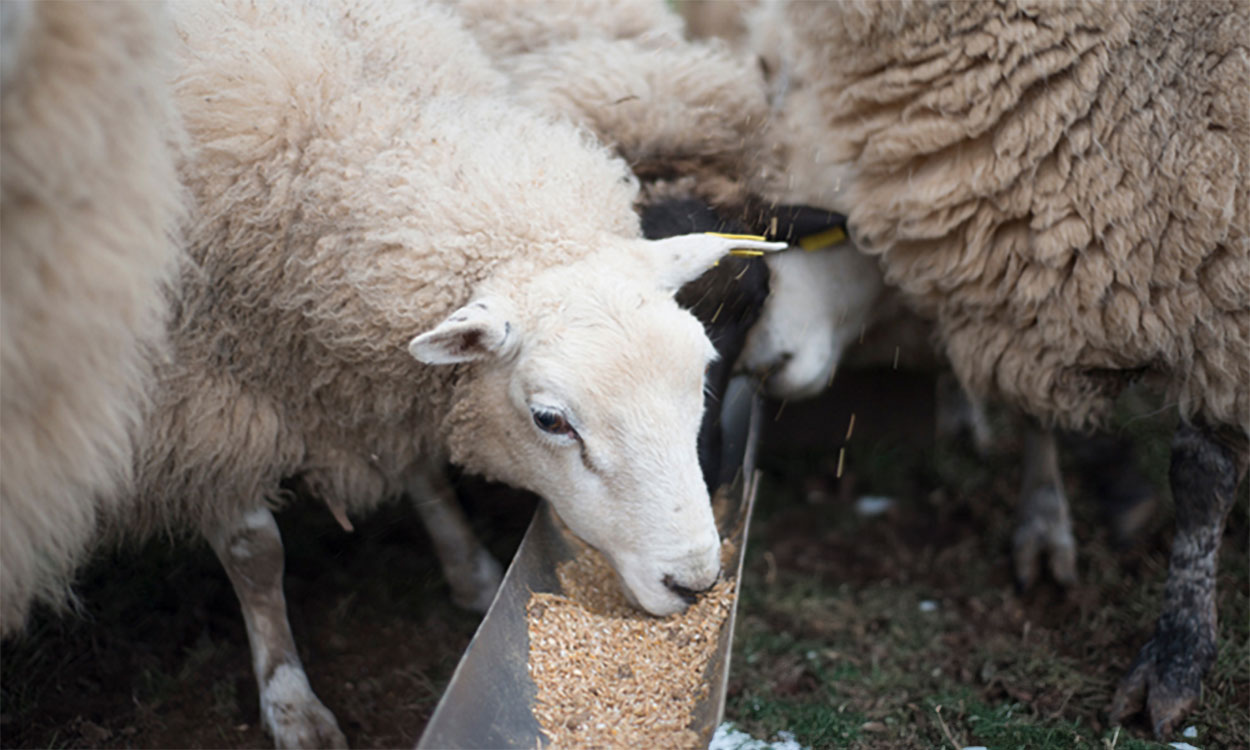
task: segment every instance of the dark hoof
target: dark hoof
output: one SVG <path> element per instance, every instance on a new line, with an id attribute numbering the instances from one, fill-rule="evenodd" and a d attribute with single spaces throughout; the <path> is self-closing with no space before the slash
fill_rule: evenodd
<path id="1" fill-rule="evenodd" d="M 1154 734 L 1161 741 L 1171 736 L 1179 723 L 1196 705 L 1201 695 L 1201 679 L 1213 662 L 1215 649 L 1213 638 L 1198 636 L 1191 629 L 1185 638 L 1178 633 L 1171 639 L 1161 639 L 1158 633 L 1143 647 L 1134 663 L 1119 685 L 1109 710 L 1109 718 L 1113 724 L 1121 724 L 1145 708 Z"/>

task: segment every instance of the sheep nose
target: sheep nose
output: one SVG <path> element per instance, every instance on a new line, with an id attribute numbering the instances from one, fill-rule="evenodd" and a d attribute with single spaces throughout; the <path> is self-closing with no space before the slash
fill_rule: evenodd
<path id="1" fill-rule="evenodd" d="M 665 586 L 679 596 L 687 605 L 693 605 L 702 594 L 711 589 L 715 582 L 707 587 L 697 590 L 678 584 L 674 578 L 670 575 L 666 575 L 662 581 Z"/>
<path id="2" fill-rule="evenodd" d="M 794 357 L 793 353 L 788 351 L 783 351 L 778 353 L 774 354 L 772 358 L 762 362 L 755 363 L 752 369 L 751 374 L 765 381 L 773 377 L 787 365 Z"/>

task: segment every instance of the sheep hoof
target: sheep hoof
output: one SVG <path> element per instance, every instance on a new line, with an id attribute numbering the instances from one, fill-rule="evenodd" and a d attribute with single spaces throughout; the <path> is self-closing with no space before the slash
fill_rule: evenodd
<path id="1" fill-rule="evenodd" d="M 479 548 L 474 556 L 472 569 L 455 575 L 448 571 L 448 581 L 452 591 L 453 602 L 461 608 L 478 613 L 485 613 L 489 608 L 502 581 L 503 571 L 501 564 L 484 548 Z"/>
<path id="2" fill-rule="evenodd" d="M 1052 578 L 1061 585 L 1070 586 L 1076 583 L 1076 547 L 1066 510 L 1066 500 L 1060 490 L 1051 486 L 1044 486 L 1033 490 L 1021 503 L 1022 513 L 1013 537 L 1013 556 L 1017 586 L 1023 591 L 1031 588 L 1039 576 L 1041 554 L 1046 553 Z"/>
<path id="3" fill-rule="evenodd" d="M 1165 627 L 1166 616 L 1161 619 L 1155 636 L 1143 646 L 1138 656 L 1119 685 L 1108 713 L 1112 724 L 1120 724 L 1143 708 L 1147 710 L 1154 735 L 1161 741 L 1171 736 L 1180 722 L 1196 704 L 1200 697 L 1202 677 L 1214 662 L 1216 647 L 1214 636 L 1201 627 L 1185 626 Z"/>
<path id="4" fill-rule="evenodd" d="M 296 748 L 346 749 L 348 745 L 345 737 L 338 727 L 334 716 L 318 700 L 310 705 L 294 706 L 290 705 L 275 707 L 275 712 L 283 715 L 275 724 L 270 726 L 277 749 Z"/>
<path id="5" fill-rule="evenodd" d="M 346 749 L 348 744 L 333 715 L 319 700 L 310 688 L 303 670 L 296 666 L 282 665 L 274 672 L 261 696 L 261 714 L 277 749 L 293 748 Z"/>

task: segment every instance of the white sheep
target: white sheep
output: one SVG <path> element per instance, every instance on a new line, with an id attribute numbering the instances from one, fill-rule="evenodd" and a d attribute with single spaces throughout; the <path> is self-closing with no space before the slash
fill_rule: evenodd
<path id="1" fill-rule="evenodd" d="M 1202 676 L 1215 658 L 1214 578 L 1220 530 L 1246 466 L 1250 411 L 1250 272 L 1250 9 L 1239 1 L 1059 4 L 1006 1 L 973 3 L 865 2 L 769 4 L 747 24 L 776 56 L 776 82 L 790 86 L 787 113 L 826 175 L 822 203 L 846 212 L 857 246 L 881 259 L 886 281 L 937 323 L 940 340 L 961 381 L 978 398 L 1002 398 L 1048 423 L 1081 428 L 1102 421 L 1119 391 L 1139 378 L 1158 386 L 1184 417 L 1173 441 L 1171 478 L 1178 523 L 1163 607 L 1155 632 L 1117 691 L 1110 715 L 1118 722 L 1146 703 L 1155 734 L 1166 736 L 1199 697 Z"/>
<path id="2" fill-rule="evenodd" d="M 63 605 L 71 572 L 87 551 L 102 504 L 119 502 L 132 465 L 132 436 L 141 416 L 168 309 L 166 283 L 174 277 L 178 246 L 172 237 L 183 208 L 171 144 L 179 137 L 170 92 L 162 75 L 167 63 L 168 20 L 159 5 L 142 2 L 75 4 L 6 2 L 0 5 L 0 292 L 0 590 L 0 633 L 16 633 L 34 600 Z"/>
<path id="3" fill-rule="evenodd" d="M 192 263 L 184 274 L 172 330 L 173 357 L 161 368 L 154 413 L 145 425 L 137 474 L 139 512 L 116 518 L 119 533 L 196 527 L 209 539 L 235 585 L 248 627 L 264 722 L 280 746 L 343 745 L 344 736 L 308 684 L 290 633 L 281 589 L 282 547 L 269 504 L 279 499 L 279 481 L 294 477 L 342 519 L 394 495 L 441 458 L 545 497 L 574 532 L 608 555 L 629 597 L 657 616 L 676 612 L 719 575 L 719 541 L 696 457 L 704 372 L 715 351 L 695 318 L 677 307 L 672 294 L 734 247 L 773 249 L 779 245 L 696 235 L 653 242 L 642 239 L 633 205 L 638 185 L 625 166 L 572 126 L 521 108 L 450 11 L 426 3 L 336 2 L 313 6 L 226 1 L 175 5 L 181 53 L 175 83 L 176 100 L 192 141 L 181 175 L 195 198 L 187 246 Z"/>
<path id="4" fill-rule="evenodd" d="M 757 67 L 713 45 L 681 39 L 681 21 L 663 0 L 611 0 L 484 2 L 448 2 L 498 69 L 507 74 L 519 101 L 585 127 L 626 161 L 642 184 L 636 202 L 645 236 L 653 239 L 696 231 L 748 232 L 741 221 L 751 215 L 756 233 L 766 228 L 756 204 L 768 179 L 777 175 L 775 159 L 761 132 L 768 115 L 764 80 Z M 681 289 L 676 299 L 702 321 L 719 354 L 708 372 L 705 401 L 719 404 L 750 326 L 754 323 L 767 293 L 767 270 L 760 262 L 729 259 Z M 450 485 L 433 471 L 419 488 L 418 506 L 435 541 L 456 601 L 484 610 L 498 583 L 498 566 L 475 538 L 458 510 Z M 720 424 L 715 409 L 708 409 L 699 436 L 700 463 L 710 489 L 722 481 Z"/>

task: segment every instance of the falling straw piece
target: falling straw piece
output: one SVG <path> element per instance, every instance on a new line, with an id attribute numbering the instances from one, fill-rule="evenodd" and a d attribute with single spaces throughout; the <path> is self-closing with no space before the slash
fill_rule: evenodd
<path id="1" fill-rule="evenodd" d="M 840 449 L 839 454 L 837 467 L 836 474 L 836 478 L 840 479 L 842 475 L 843 471 L 845 453 L 845 449 L 844 447 Z"/>
<path id="2" fill-rule="evenodd" d="M 849 441 L 852 435 L 853 429 L 855 422 L 855 413 L 852 413 L 850 418 L 846 435 L 845 441 Z"/>
<path id="3" fill-rule="evenodd" d="M 899 356 L 899 348 L 900 347 L 896 346 L 894 356 L 892 369 L 897 370 L 898 366 Z"/>

